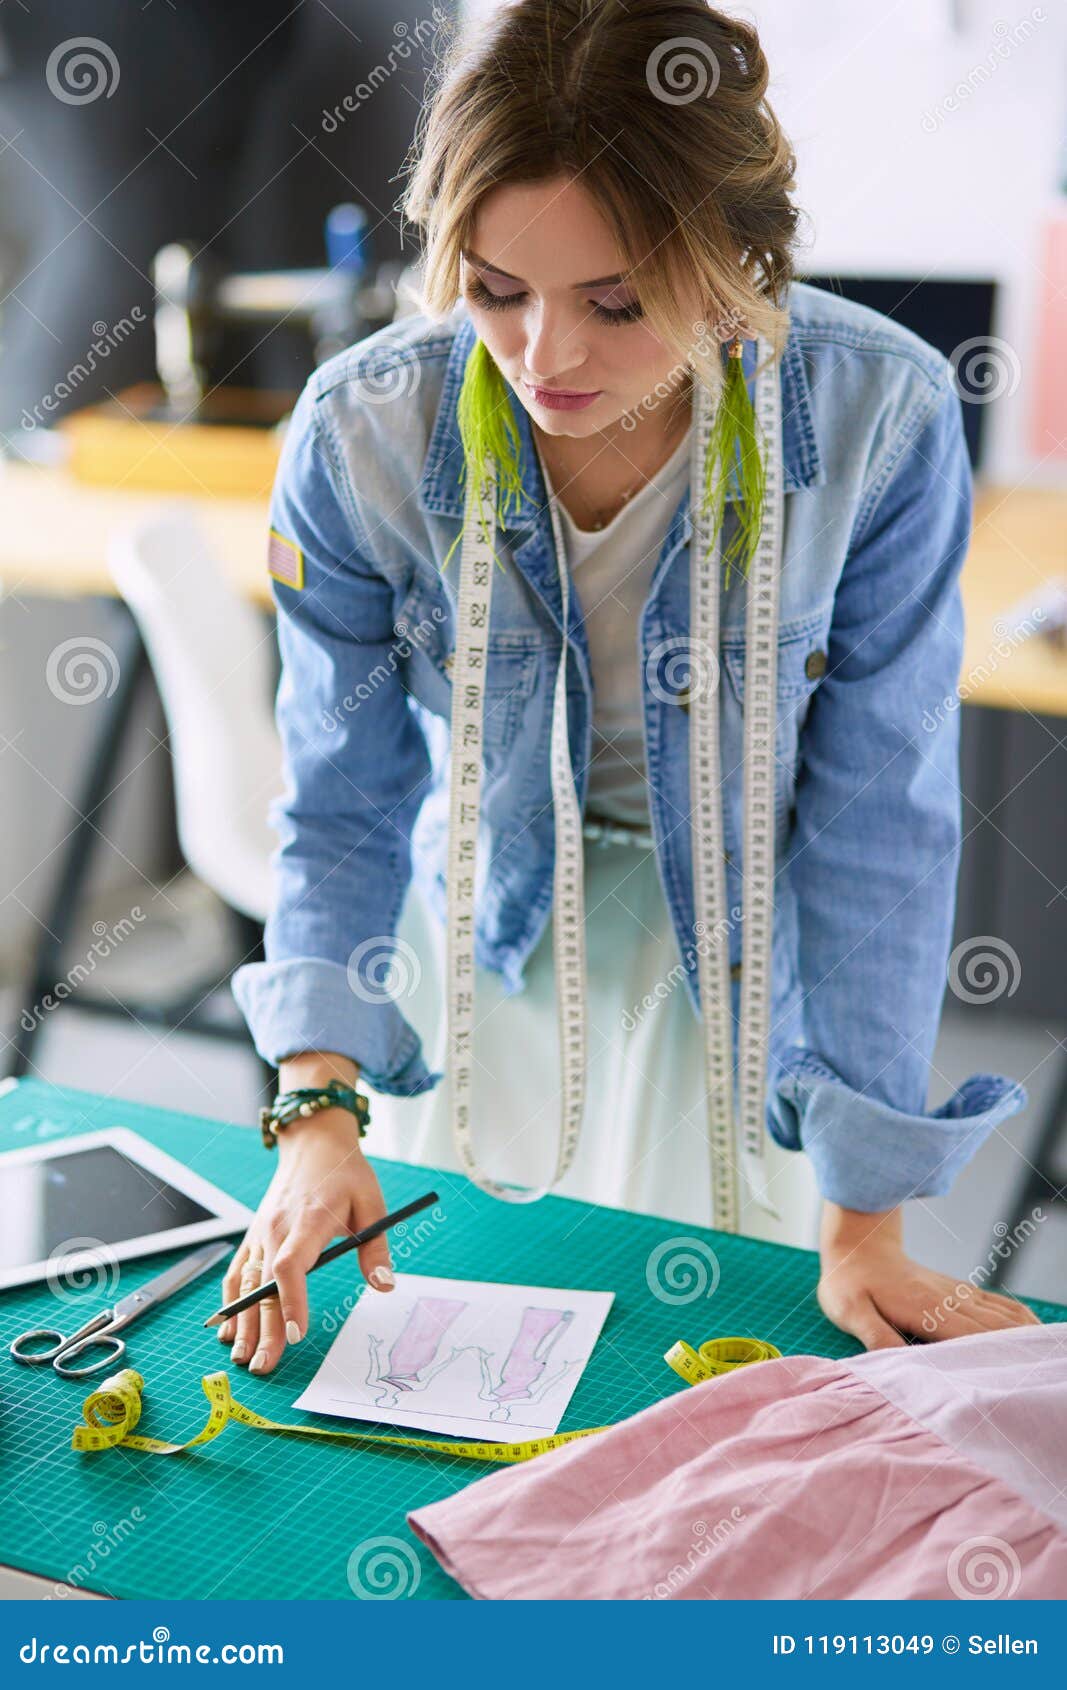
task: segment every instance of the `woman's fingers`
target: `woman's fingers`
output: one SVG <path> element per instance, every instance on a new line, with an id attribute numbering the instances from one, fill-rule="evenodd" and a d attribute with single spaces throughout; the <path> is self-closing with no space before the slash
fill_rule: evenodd
<path id="1" fill-rule="evenodd" d="M 247 1237 L 238 1246 L 228 1265 L 221 1283 L 222 1289 L 221 1301 L 224 1306 L 234 1301 L 239 1294 L 237 1290 L 241 1268 L 247 1254 Z M 232 1342 L 236 1328 L 236 1321 L 231 1318 L 222 1322 L 216 1330 L 218 1341 L 225 1343 Z"/>
<path id="2" fill-rule="evenodd" d="M 881 1250 L 867 1260 L 861 1247 L 839 1262 L 824 1254 L 816 1298 L 825 1315 L 843 1330 L 857 1337 L 868 1349 L 901 1346 L 909 1336 L 936 1341 L 1042 1322 L 1032 1311 L 1012 1296 L 977 1288 L 970 1280 L 959 1281 L 913 1263 L 901 1253 L 887 1260 Z"/>
<path id="3" fill-rule="evenodd" d="M 240 1295 L 240 1280 L 249 1252 L 249 1237 L 247 1233 L 237 1248 L 228 1265 L 222 1281 L 222 1302 L 224 1306 L 236 1301 Z M 217 1330 L 218 1341 L 231 1344 L 235 1336 L 237 1327 L 236 1319 L 231 1317 L 221 1323 Z"/>
<path id="4" fill-rule="evenodd" d="M 1040 1324 L 1033 1312 L 1012 1297 L 978 1289 L 968 1281 L 958 1282 L 943 1277 L 931 1284 L 930 1291 L 925 1300 L 927 1307 L 920 1330 L 923 1336 L 941 1339 L 1000 1329 L 1019 1324 Z"/>
<path id="5" fill-rule="evenodd" d="M 395 1277 L 391 1263 L 388 1245 L 382 1234 L 357 1250 L 361 1270 L 369 1285 L 378 1291 L 391 1291 L 395 1286 Z"/>
<path id="6" fill-rule="evenodd" d="M 308 1326 L 308 1301 L 307 1272 L 327 1243 L 341 1228 L 335 1219 L 325 1208 L 315 1205 L 306 1210 L 279 1249 L 274 1261 L 274 1275 L 279 1287 L 283 1332 L 288 1343 L 298 1342 L 306 1333 Z"/>
<path id="7" fill-rule="evenodd" d="M 386 1292 L 393 1289 L 395 1282 L 387 1234 L 383 1233 L 357 1249 L 360 1268 L 368 1284 L 376 1290 Z M 370 1165 L 364 1162 L 356 1206 L 356 1230 L 366 1227 L 386 1214 L 387 1210 L 377 1177 Z"/>
<path id="8" fill-rule="evenodd" d="M 234 1301 L 273 1279 L 277 1288 L 225 1323 L 219 1334 L 232 1344 L 232 1360 L 259 1375 L 272 1371 L 289 1343 L 300 1341 L 309 1327 L 307 1274 L 325 1245 L 339 1233 L 351 1234 L 379 1219 L 387 1212 L 378 1179 L 351 1136 L 352 1124 L 348 1117 L 337 1132 L 319 1122 L 320 1132 L 287 1140 L 274 1184 L 227 1273 L 225 1283 L 227 1300 Z M 362 1274 L 375 1289 L 388 1290 L 393 1286 L 388 1238 L 381 1236 L 360 1247 L 359 1257 Z"/>
<path id="9" fill-rule="evenodd" d="M 896 1328 L 887 1320 L 867 1291 L 839 1289 L 839 1295 L 829 1297 L 825 1303 L 821 1296 L 817 1299 L 825 1316 L 844 1332 L 851 1332 L 866 1350 L 879 1350 L 894 1349 L 905 1342 Z"/>
<path id="10" fill-rule="evenodd" d="M 906 1341 L 880 1310 L 867 1290 L 854 1283 L 849 1285 L 840 1277 L 836 1285 L 832 1276 L 824 1274 L 819 1283 L 816 1297 L 825 1315 L 842 1330 L 858 1339 L 868 1349 L 900 1346 Z"/>
<path id="11" fill-rule="evenodd" d="M 868 1296 L 859 1301 L 838 1324 L 851 1333 L 869 1350 L 891 1347 L 901 1347 L 907 1342 L 894 1325 L 884 1317 L 872 1299 Z"/>
<path id="12" fill-rule="evenodd" d="M 231 1353 L 233 1361 L 238 1364 L 249 1363 L 258 1346 L 261 1303 L 257 1303 L 236 1315 L 236 1328 Z M 264 1248 L 261 1241 L 253 1240 L 242 1266 L 235 1295 L 235 1300 L 258 1288 L 264 1277 Z"/>
<path id="13" fill-rule="evenodd" d="M 925 1277 L 917 1283 L 916 1291 L 907 1309 L 907 1329 L 927 1342 L 971 1335 L 985 1329 L 985 1324 L 977 1303 L 973 1287 L 950 1280 L 947 1276 L 937 1275 L 923 1270 Z"/>
<path id="14" fill-rule="evenodd" d="M 985 1329 L 985 1324 L 975 1309 L 969 1306 L 960 1305 L 946 1311 L 932 1322 L 926 1312 L 922 1320 L 914 1325 L 914 1332 L 928 1341 L 934 1341 L 972 1335 Z"/>
<path id="15" fill-rule="evenodd" d="M 269 1372 L 275 1366 L 285 1347 L 285 1335 L 280 1303 L 276 1292 L 260 1300 L 256 1306 L 259 1316 L 259 1326 L 258 1339 L 249 1363 L 249 1371 L 258 1374 Z M 265 1256 L 263 1268 L 263 1280 L 274 1278 L 274 1265 L 268 1249 Z"/>
<path id="16" fill-rule="evenodd" d="M 988 1314 L 988 1324 L 998 1327 L 1005 1325 L 1042 1324 L 1037 1315 L 1023 1303 L 1009 1295 L 982 1291 L 978 1295 L 978 1305 Z"/>

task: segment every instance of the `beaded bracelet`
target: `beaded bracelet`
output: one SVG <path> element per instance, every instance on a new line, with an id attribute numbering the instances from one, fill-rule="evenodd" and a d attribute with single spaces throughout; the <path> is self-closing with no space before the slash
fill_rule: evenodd
<path id="1" fill-rule="evenodd" d="M 366 1136 L 366 1127 L 370 1120 L 369 1101 L 366 1095 L 336 1079 L 332 1079 L 326 1086 L 302 1088 L 278 1093 L 271 1105 L 260 1107 L 259 1120 L 264 1146 L 269 1149 L 276 1148 L 278 1131 L 283 1129 L 295 1119 L 309 1117 L 320 1109 L 338 1106 L 349 1109 L 356 1116 L 360 1137 Z"/>

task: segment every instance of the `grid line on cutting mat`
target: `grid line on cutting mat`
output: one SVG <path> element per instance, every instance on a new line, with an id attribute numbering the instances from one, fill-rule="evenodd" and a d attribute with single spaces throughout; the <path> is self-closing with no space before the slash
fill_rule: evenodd
<path id="1" fill-rule="evenodd" d="M 498 1469 L 417 1451 L 346 1446 L 270 1436 L 232 1425 L 200 1452 L 166 1458 L 125 1450 L 78 1456 L 69 1439 L 91 1384 L 12 1364 L 0 1371 L 0 1562 L 116 1596 L 174 1598 L 352 1598 L 347 1566 L 353 1551 L 377 1538 L 400 1540 L 419 1569 L 415 1598 L 464 1598 L 406 1525 L 405 1513 Z M 862 1348 L 824 1318 L 816 1303 L 817 1254 L 654 1217 L 550 1196 L 530 1205 L 504 1205 L 453 1173 L 372 1157 L 390 1208 L 436 1188 L 441 1202 L 390 1235 L 394 1264 L 403 1272 L 615 1292 L 604 1329 L 568 1407 L 561 1430 L 618 1421 L 685 1387 L 661 1358 L 671 1342 L 728 1334 L 764 1337 L 786 1354 L 851 1355 Z M 147 1380 L 141 1431 L 178 1443 L 198 1432 L 208 1412 L 200 1377 L 225 1368 L 238 1401 L 273 1419 L 322 1425 L 328 1422 L 291 1407 L 316 1370 L 363 1283 L 344 1257 L 315 1275 L 310 1330 L 267 1380 L 228 1365 L 228 1353 L 200 1323 L 218 1302 L 219 1275 L 209 1277 L 130 1329 L 128 1360 Z M 253 1129 L 26 1079 L 0 1096 L 0 1151 L 48 1138 L 121 1126 L 134 1130 L 252 1207 L 260 1200 L 274 1166 Z M 717 1259 L 714 1295 L 673 1304 L 652 1293 L 645 1272 L 655 1248 L 677 1239 L 694 1240 Z M 0 1292 L 3 1345 L 26 1326 L 55 1323 L 56 1301 L 44 1286 Z M 123 1265 L 122 1289 L 132 1289 L 179 1256 L 175 1253 Z M 105 1298 L 92 1290 L 61 1308 L 60 1323 L 98 1306 Z M 1026 1299 L 1044 1321 L 1067 1321 L 1067 1307 Z"/>

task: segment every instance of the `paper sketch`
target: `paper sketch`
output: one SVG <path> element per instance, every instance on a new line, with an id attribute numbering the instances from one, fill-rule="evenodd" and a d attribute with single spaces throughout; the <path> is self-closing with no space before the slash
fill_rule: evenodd
<path id="1" fill-rule="evenodd" d="M 564 1360 L 555 1372 L 542 1379 L 550 1349 L 574 1317 L 574 1311 L 527 1307 L 522 1312 L 520 1327 L 495 1384 L 492 1380 L 489 1351 L 479 1350 L 483 1381 L 480 1397 L 496 1401 L 497 1405 L 491 1412 L 490 1419 L 511 1421 L 513 1402 L 538 1402 L 570 1371 L 579 1367 L 575 1359 Z"/>
<path id="2" fill-rule="evenodd" d="M 390 1294 L 364 1290 L 307 1390 L 293 1406 L 329 1414 L 452 1433 L 467 1438 L 512 1442 L 545 1435 L 557 1429 L 613 1301 L 613 1294 L 401 1275 Z"/>
<path id="3" fill-rule="evenodd" d="M 451 1364 L 462 1351 L 454 1347 L 448 1354 L 438 1359 L 439 1346 L 448 1328 L 468 1305 L 462 1300 L 419 1296 L 410 1309 L 403 1327 L 390 1346 L 387 1363 L 383 1366 L 384 1340 L 368 1330 L 367 1339 L 371 1352 L 372 1367 L 366 1382 L 372 1390 L 372 1401 L 379 1407 L 395 1407 L 399 1400 L 399 1392 L 424 1391 L 439 1371 Z"/>

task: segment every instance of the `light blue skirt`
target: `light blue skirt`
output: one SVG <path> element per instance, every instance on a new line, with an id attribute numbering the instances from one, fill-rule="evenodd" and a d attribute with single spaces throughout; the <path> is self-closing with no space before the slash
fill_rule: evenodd
<path id="1" fill-rule="evenodd" d="M 686 994 L 679 954 L 652 850 L 639 845 L 586 841 L 584 850 L 587 965 L 588 1062 L 585 1106 L 579 1150 L 554 1193 L 706 1227 L 712 1224 L 712 1169 L 707 1135 L 702 1031 Z M 553 1177 L 559 1132 L 560 1070 L 551 919 L 525 969 L 526 989 L 508 998 L 495 974 L 478 969 L 475 990 L 474 1150 L 483 1171 L 495 1180 L 536 1187 Z M 421 1035 L 432 1068 L 445 1070 L 445 934 L 413 886 L 398 928 L 394 983 L 401 1009 Z M 437 1168 L 459 1170 L 449 1119 L 448 1075 L 431 1091 L 411 1100 L 372 1092 L 367 1152 Z M 771 1216 L 741 1191 L 740 1233 L 804 1248 L 817 1249 L 820 1202 L 811 1165 L 804 1153 L 785 1150 L 767 1135 L 768 1190 L 780 1217 Z"/>

